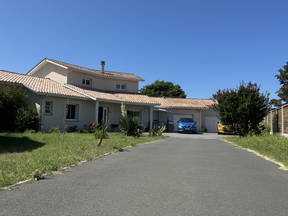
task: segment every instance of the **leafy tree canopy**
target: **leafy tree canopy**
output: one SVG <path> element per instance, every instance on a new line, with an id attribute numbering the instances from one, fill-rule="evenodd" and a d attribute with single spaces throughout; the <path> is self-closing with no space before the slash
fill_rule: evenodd
<path id="1" fill-rule="evenodd" d="M 153 83 L 149 85 L 144 86 L 140 91 L 141 93 L 149 96 L 158 97 L 165 97 L 182 98 L 186 98 L 186 95 L 182 88 L 178 84 L 174 84 L 171 82 L 169 82 L 161 80 L 158 80 Z"/>
<path id="2" fill-rule="evenodd" d="M 241 83 L 239 87 L 234 89 L 230 89 L 220 90 L 212 96 L 218 101 L 216 108 L 219 113 L 220 119 L 223 124 L 227 125 L 231 125 L 232 127 L 239 135 L 244 136 L 250 134 L 257 133 L 256 134 L 261 132 L 259 127 L 260 123 L 263 119 L 267 113 L 269 108 L 269 102 L 268 93 L 264 94 L 260 92 L 260 87 L 255 83 L 250 82 L 247 84 Z"/>
<path id="3" fill-rule="evenodd" d="M 278 80 L 281 86 L 277 93 L 280 98 L 287 103 L 288 103 L 288 62 L 286 62 L 286 63 L 282 68 L 278 70 L 279 74 L 275 75 L 275 76 Z"/>
<path id="4" fill-rule="evenodd" d="M 19 87 L 1 84 L 0 87 L 0 131 L 19 131 L 21 132 L 30 129 L 37 130 L 39 126 L 39 119 L 36 109 L 28 105 L 28 97 L 24 89 Z"/>
<path id="5" fill-rule="evenodd" d="M 280 99 L 271 99 L 270 101 L 270 105 L 277 108 L 280 107 L 281 107 L 282 103 L 282 100 Z"/>

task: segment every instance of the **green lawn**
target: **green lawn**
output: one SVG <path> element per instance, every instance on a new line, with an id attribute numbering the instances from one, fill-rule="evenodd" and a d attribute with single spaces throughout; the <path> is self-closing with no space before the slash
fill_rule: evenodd
<path id="1" fill-rule="evenodd" d="M 162 137 L 157 137 L 141 136 L 140 138 L 128 137 L 118 133 L 109 133 L 109 138 L 104 140 L 103 139 L 102 147 L 97 147 L 96 140 L 92 134 L 84 133 L 54 133 L 50 134 L 42 133 L 0 133 L 0 187 L 7 186 L 26 179 L 32 178 L 35 173 L 49 173 L 52 171 L 56 171 L 63 167 L 77 163 L 84 160 L 91 160 L 108 152 L 112 152 L 116 148 L 121 148 L 127 146 L 133 146 L 137 144 L 164 138 Z"/>
<path id="2" fill-rule="evenodd" d="M 285 165 L 284 166 L 288 167 L 288 138 L 278 135 L 265 135 L 261 136 L 256 136 L 242 137 L 244 138 L 238 137 L 231 137 L 225 139 L 241 147 L 248 148 L 268 157 L 276 161 L 280 162 Z"/>

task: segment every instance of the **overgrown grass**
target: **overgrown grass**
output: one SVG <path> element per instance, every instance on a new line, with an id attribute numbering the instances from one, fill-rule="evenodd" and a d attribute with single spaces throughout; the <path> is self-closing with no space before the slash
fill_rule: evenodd
<path id="1" fill-rule="evenodd" d="M 79 162 L 85 160 L 91 160 L 108 152 L 112 152 L 113 150 L 146 142 L 153 141 L 164 137 L 156 137 L 142 136 L 138 138 L 125 136 L 119 133 L 109 133 L 109 138 L 104 140 L 101 147 L 97 147 L 97 142 L 93 134 L 75 133 L 53 133 L 49 134 L 41 133 L 0 133 L 0 187 L 7 186 L 26 179 L 32 178 L 35 173 L 48 173 L 59 170 L 59 169 Z"/>
<path id="2" fill-rule="evenodd" d="M 242 147 L 251 149 L 276 161 L 280 162 L 285 165 L 284 166 L 288 167 L 288 138 L 278 135 L 270 135 L 266 134 L 268 135 L 257 136 L 239 137 L 230 137 L 225 139 L 237 145 Z"/>

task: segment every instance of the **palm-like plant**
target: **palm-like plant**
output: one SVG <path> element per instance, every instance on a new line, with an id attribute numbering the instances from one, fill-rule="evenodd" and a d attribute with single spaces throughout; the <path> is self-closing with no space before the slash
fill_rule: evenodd
<path id="1" fill-rule="evenodd" d="M 138 136 L 139 132 L 138 133 L 139 119 L 137 117 L 127 116 L 129 115 L 125 115 L 121 117 L 119 122 L 121 131 L 126 135 L 129 136 Z"/>

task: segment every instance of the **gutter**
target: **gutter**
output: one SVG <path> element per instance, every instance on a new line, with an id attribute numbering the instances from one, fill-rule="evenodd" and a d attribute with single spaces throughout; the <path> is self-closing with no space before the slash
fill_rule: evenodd
<path id="1" fill-rule="evenodd" d="M 82 94 L 82 95 L 87 97 L 93 100 L 94 101 L 98 100 L 96 99 L 98 98 L 95 98 L 85 93 L 79 91 L 71 87 L 64 84 L 63 86 L 70 90 L 71 90 L 77 93 Z"/>
<path id="2" fill-rule="evenodd" d="M 94 101 L 110 102 L 115 103 L 120 103 L 120 104 L 122 103 L 136 105 L 141 105 L 152 106 L 156 106 L 160 104 L 148 103 L 144 103 L 130 102 L 124 101 L 119 99 L 119 100 L 103 99 L 101 97 L 101 99 L 90 96 L 90 95 L 77 90 L 70 86 L 64 84 L 63 86 L 69 89 L 70 90 L 74 91 L 93 100 Z"/>

